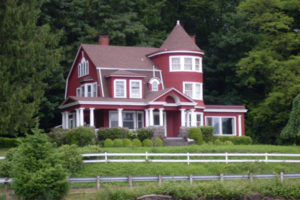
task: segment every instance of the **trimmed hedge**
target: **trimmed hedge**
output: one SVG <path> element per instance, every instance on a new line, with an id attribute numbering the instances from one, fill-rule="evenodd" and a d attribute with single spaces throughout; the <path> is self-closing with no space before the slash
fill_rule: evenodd
<path id="1" fill-rule="evenodd" d="M 214 129 L 212 126 L 204 126 L 200 127 L 202 134 L 203 139 L 207 144 L 209 141 L 213 141 L 213 137 Z"/>
<path id="2" fill-rule="evenodd" d="M 104 142 L 104 147 L 113 147 L 113 141 L 112 140 L 108 138 L 108 140 L 107 138 Z"/>
<path id="3" fill-rule="evenodd" d="M 123 147 L 123 143 L 121 139 L 114 139 L 113 142 L 113 147 Z"/>
<path id="4" fill-rule="evenodd" d="M 252 144 L 252 140 L 251 137 L 247 136 L 214 136 L 215 140 L 218 140 L 224 143 L 225 142 L 227 141 L 231 141 L 233 144 L 238 145 L 245 145 Z"/>
<path id="5" fill-rule="evenodd" d="M 153 145 L 152 141 L 149 139 L 145 139 L 143 142 L 143 146 L 146 147 L 152 147 Z"/>
<path id="6" fill-rule="evenodd" d="M 2 148 L 6 148 L 17 147 L 20 143 L 19 139 L 17 138 L 10 138 L 0 137 L 0 147 Z"/>
<path id="7" fill-rule="evenodd" d="M 138 139 L 142 141 L 146 139 L 151 139 L 153 137 L 154 133 L 153 129 L 149 129 L 145 128 L 146 129 L 139 129 L 136 131 Z"/>
<path id="8" fill-rule="evenodd" d="M 163 146 L 163 141 L 159 138 L 155 138 L 153 141 L 153 146 L 158 147 Z"/>
<path id="9" fill-rule="evenodd" d="M 67 144 L 75 144 L 79 146 L 84 146 L 86 145 L 93 144 L 96 136 L 95 133 L 94 129 L 85 127 L 79 127 L 68 131 L 66 136 L 66 140 Z"/>
<path id="10" fill-rule="evenodd" d="M 202 133 L 200 127 L 196 127 L 198 128 L 190 128 L 189 131 L 189 138 L 194 139 L 198 145 L 204 144 L 203 143 Z"/>
<path id="11" fill-rule="evenodd" d="M 142 145 L 141 141 L 140 140 L 136 138 L 137 139 L 133 139 L 132 142 L 132 146 L 135 147 L 141 147 Z"/>
<path id="12" fill-rule="evenodd" d="M 100 128 L 98 131 L 98 140 L 102 141 L 103 140 L 108 139 L 108 138 L 113 140 L 119 138 L 119 139 L 128 138 L 129 132 L 130 132 L 129 130 L 124 128 L 115 127 L 113 128 Z"/>
<path id="13" fill-rule="evenodd" d="M 123 147 L 131 147 L 132 145 L 132 143 L 130 139 L 125 138 L 123 141 Z"/>

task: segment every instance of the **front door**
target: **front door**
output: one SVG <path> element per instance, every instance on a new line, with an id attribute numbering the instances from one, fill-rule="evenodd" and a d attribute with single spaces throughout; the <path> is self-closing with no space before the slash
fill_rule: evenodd
<path id="1" fill-rule="evenodd" d="M 177 137 L 179 133 L 181 123 L 180 118 L 180 112 L 178 111 L 166 111 L 166 121 L 167 133 L 167 137 Z"/>

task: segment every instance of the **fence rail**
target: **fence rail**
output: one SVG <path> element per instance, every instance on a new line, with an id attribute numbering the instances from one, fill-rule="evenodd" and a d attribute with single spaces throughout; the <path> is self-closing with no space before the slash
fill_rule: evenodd
<path id="1" fill-rule="evenodd" d="M 120 162 L 158 162 L 163 163 L 161 162 L 170 163 L 188 163 L 186 164 L 195 163 L 206 163 L 210 162 L 229 163 L 252 162 L 259 162 L 282 163 L 300 163 L 300 160 L 294 159 L 270 159 L 270 157 L 278 157 L 282 158 L 288 157 L 299 158 L 300 154 L 294 154 L 272 153 L 147 153 L 149 152 L 141 153 L 108 153 L 100 153 L 82 154 L 83 158 L 91 158 L 96 157 L 99 159 L 84 159 L 83 162 L 86 163 L 97 163 Z M 109 159 L 109 157 L 142 157 L 144 158 L 121 159 L 122 158 L 114 159 Z M 257 157 L 253 159 L 229 159 L 233 157 Z M 219 157 L 219 159 L 199 159 L 199 157 Z M 152 159 L 155 157 L 174 157 L 171 159 Z M 179 157 L 182 159 L 177 159 Z M 256 158 L 261 157 L 263 158 Z"/>
<path id="2" fill-rule="evenodd" d="M 191 185 L 194 181 L 217 180 L 223 181 L 226 180 L 235 180 L 239 179 L 242 180 L 249 179 L 251 182 L 254 179 L 272 179 L 279 178 L 283 183 L 284 179 L 296 178 L 300 178 L 300 173 L 295 173 L 285 174 L 282 172 L 279 174 L 252 174 L 252 173 L 244 175 L 225 174 L 215 175 L 190 175 L 168 176 L 133 176 L 111 177 L 99 177 L 101 176 L 93 177 L 73 177 L 68 179 L 72 183 L 97 183 L 97 188 L 100 188 L 101 183 L 114 182 L 128 182 L 130 187 L 132 187 L 134 182 L 158 182 L 160 186 L 163 181 L 189 181 Z M 0 184 L 7 184 L 13 182 L 13 180 L 8 178 L 0 178 Z"/>

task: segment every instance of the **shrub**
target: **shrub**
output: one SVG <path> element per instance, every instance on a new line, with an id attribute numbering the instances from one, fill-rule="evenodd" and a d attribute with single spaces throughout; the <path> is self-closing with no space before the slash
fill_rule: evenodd
<path id="1" fill-rule="evenodd" d="M 163 146 L 163 141 L 159 138 L 155 138 L 153 141 L 153 146 L 158 146 L 156 147 L 160 146 Z"/>
<path id="2" fill-rule="evenodd" d="M 238 145 L 244 144 L 245 145 L 252 144 L 252 140 L 251 137 L 247 136 L 214 136 L 215 139 L 218 139 L 223 142 L 227 141 L 231 141 L 233 144 Z"/>
<path id="3" fill-rule="evenodd" d="M 71 175 L 79 171 L 83 166 L 82 157 L 78 150 L 77 146 L 75 145 L 64 145 L 59 148 L 59 150 L 58 157 L 61 159 L 63 167 L 68 170 L 68 171 L 70 174 Z"/>
<path id="4" fill-rule="evenodd" d="M 27 136 L 25 140 L 18 146 L 18 149 L 13 157 L 12 164 L 12 168 L 10 172 L 11 176 L 14 181 L 12 184 L 15 194 L 21 198 L 19 199 L 60 199 L 68 192 L 69 186 L 68 180 L 66 178 L 66 173 L 62 166 L 61 160 L 58 158 L 56 149 L 52 146 L 54 145 L 48 141 L 48 136 L 37 132 L 40 130 L 34 130 L 35 134 Z"/>
<path id="5" fill-rule="evenodd" d="M 61 128 L 55 128 L 51 130 L 48 134 L 49 137 L 51 142 L 54 142 L 59 146 L 66 144 L 66 142 L 67 130 L 65 130 Z"/>
<path id="6" fill-rule="evenodd" d="M 116 147 L 123 147 L 123 143 L 121 139 L 114 139 L 113 142 L 113 146 Z"/>
<path id="7" fill-rule="evenodd" d="M 66 138 L 67 144 L 75 144 L 79 146 L 83 146 L 91 144 L 95 143 L 94 142 L 95 137 L 95 133 L 94 129 L 85 127 L 79 127 L 68 131 L 67 134 Z"/>
<path id="8" fill-rule="evenodd" d="M 200 128 L 202 133 L 203 139 L 207 144 L 209 141 L 213 141 L 213 136 L 214 128 L 211 126 L 203 126 L 201 127 Z"/>
<path id="9" fill-rule="evenodd" d="M 232 141 L 224 141 L 224 145 L 233 145 Z"/>
<path id="10" fill-rule="evenodd" d="M 13 157 L 17 150 L 17 148 L 11 148 L 11 150 L 10 148 L 6 154 L 6 158 L 2 161 L 0 163 L 0 177 L 10 177 L 10 174 L 9 173 L 12 167 L 12 163 Z"/>
<path id="11" fill-rule="evenodd" d="M 143 142 L 143 146 L 146 147 L 152 147 L 153 145 L 152 141 L 149 139 L 145 139 Z"/>
<path id="12" fill-rule="evenodd" d="M 132 142 L 132 146 L 135 147 L 141 147 L 142 145 L 141 141 L 140 140 L 136 138 L 137 139 L 133 139 Z"/>
<path id="13" fill-rule="evenodd" d="M 138 129 L 137 131 L 137 135 L 138 139 L 142 141 L 146 139 L 150 139 L 152 138 L 154 133 L 153 129 Z"/>
<path id="14" fill-rule="evenodd" d="M 129 139 L 133 139 L 137 138 L 137 132 L 135 130 L 131 130 L 130 132 L 129 130 L 128 137 Z"/>
<path id="15" fill-rule="evenodd" d="M 100 128 L 98 131 L 98 140 L 104 140 L 108 138 L 113 140 L 118 138 L 120 139 L 127 138 L 129 133 L 129 130 L 124 128 L 115 127 L 113 128 Z"/>
<path id="16" fill-rule="evenodd" d="M 6 148 L 17 147 L 20 143 L 19 139 L 17 138 L 10 138 L 0 137 L 0 147 L 2 148 Z"/>
<path id="17" fill-rule="evenodd" d="M 126 138 L 123 140 L 123 146 L 126 147 L 131 147 L 132 145 L 132 144 L 131 140 L 130 140 Z"/>
<path id="18" fill-rule="evenodd" d="M 223 145 L 224 144 L 220 139 L 216 139 L 214 142 L 215 145 Z"/>
<path id="19" fill-rule="evenodd" d="M 203 141 L 201 129 L 198 127 L 196 128 L 190 128 L 189 131 L 189 138 L 194 139 L 198 145 L 199 145 L 203 144 Z"/>
<path id="20" fill-rule="evenodd" d="M 108 140 L 107 138 L 104 142 L 104 147 L 113 147 L 113 141 L 112 140 L 108 138 Z"/>

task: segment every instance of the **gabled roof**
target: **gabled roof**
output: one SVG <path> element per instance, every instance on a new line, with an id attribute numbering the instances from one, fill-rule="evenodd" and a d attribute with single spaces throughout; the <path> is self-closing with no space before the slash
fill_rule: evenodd
<path id="1" fill-rule="evenodd" d="M 96 67 L 116 68 L 131 69 L 153 69 L 153 64 L 150 59 L 146 57 L 146 55 L 153 52 L 158 50 L 157 48 L 139 47 L 116 46 L 108 45 L 101 45 L 81 44 L 82 47 L 86 52 Z"/>
<path id="2" fill-rule="evenodd" d="M 192 39 L 191 36 L 188 35 L 184 29 L 180 24 L 181 23 L 177 23 L 177 24 L 173 29 L 172 31 L 162 45 L 161 44 L 160 50 L 185 50 L 198 51 L 202 51 L 195 43 Z"/>

